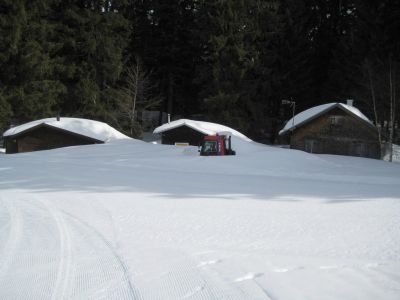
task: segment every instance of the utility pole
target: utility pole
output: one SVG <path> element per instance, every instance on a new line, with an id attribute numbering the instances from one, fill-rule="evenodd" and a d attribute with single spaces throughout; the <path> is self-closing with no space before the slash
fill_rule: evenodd
<path id="1" fill-rule="evenodd" d="M 291 97 L 290 100 L 285 100 L 287 99 L 282 100 L 281 104 L 282 103 L 284 105 L 290 105 L 288 106 L 292 107 L 292 132 L 294 128 L 295 112 L 296 103 Z"/>

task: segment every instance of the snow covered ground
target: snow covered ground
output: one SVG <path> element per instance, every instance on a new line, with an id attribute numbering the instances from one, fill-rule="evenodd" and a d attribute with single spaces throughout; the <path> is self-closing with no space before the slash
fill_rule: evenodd
<path id="1" fill-rule="evenodd" d="M 65 148 L 47 151 L 0 156 L 0 299 L 295 299 L 400 299 L 400 164 L 368 159 L 328 155 L 314 155 L 294 150 L 275 148 L 235 139 L 232 144 L 239 155 L 228 157 L 198 157 L 197 149 L 148 144 L 134 140 L 119 140 L 107 144 Z"/>

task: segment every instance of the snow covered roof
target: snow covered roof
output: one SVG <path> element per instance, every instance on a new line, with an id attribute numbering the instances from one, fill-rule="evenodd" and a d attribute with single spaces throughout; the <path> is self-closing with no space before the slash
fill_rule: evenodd
<path id="1" fill-rule="evenodd" d="M 179 120 L 173 121 L 169 123 L 164 124 L 158 127 L 154 131 L 154 133 L 160 133 L 174 129 L 178 127 L 185 126 L 189 127 L 193 129 L 206 135 L 215 135 L 218 133 L 225 133 L 229 132 L 232 135 L 240 138 L 247 141 L 251 141 L 250 139 L 241 133 L 229 127 L 222 125 L 214 123 L 208 122 L 185 119 L 181 119 Z"/>
<path id="2" fill-rule="evenodd" d="M 84 136 L 101 141 L 106 142 L 116 139 L 130 138 L 103 122 L 86 119 L 76 118 L 72 118 L 62 117 L 58 122 L 56 118 L 49 118 L 37 120 L 14 127 L 7 130 L 3 135 L 5 137 L 11 136 L 15 136 L 39 126 L 46 126 L 70 132 Z"/>
<path id="3" fill-rule="evenodd" d="M 373 123 L 358 109 L 353 106 L 341 103 L 329 103 L 327 104 L 319 105 L 306 110 L 296 115 L 288 121 L 283 129 L 279 133 L 280 136 L 287 132 L 295 129 L 307 123 L 325 113 L 335 108 L 339 108 L 360 119 L 368 123 L 373 126 Z"/>

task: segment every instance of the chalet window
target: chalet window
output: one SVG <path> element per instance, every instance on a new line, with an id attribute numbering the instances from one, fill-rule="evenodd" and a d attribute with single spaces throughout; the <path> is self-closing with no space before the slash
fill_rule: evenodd
<path id="1" fill-rule="evenodd" d="M 343 123 L 343 116 L 330 116 L 330 123 L 331 127 L 336 126 L 341 126 Z"/>

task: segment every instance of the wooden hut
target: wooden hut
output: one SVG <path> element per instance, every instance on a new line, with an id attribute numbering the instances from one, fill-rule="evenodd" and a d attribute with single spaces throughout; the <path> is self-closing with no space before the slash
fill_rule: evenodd
<path id="1" fill-rule="evenodd" d="M 49 118 L 35 121 L 11 128 L 4 133 L 3 137 L 7 154 L 53 149 L 62 147 L 103 143 L 111 139 L 124 138 L 128 138 L 113 128 L 106 124 L 101 122 L 91 120 L 75 118 Z"/>
<path id="2" fill-rule="evenodd" d="M 161 135 L 161 140 L 162 144 L 179 145 L 188 145 L 197 146 L 201 144 L 204 136 L 211 135 L 215 135 L 221 132 L 228 132 L 244 140 L 249 140 L 248 138 L 239 132 L 229 127 L 215 123 L 185 119 L 181 119 L 179 120 L 173 121 L 156 128 L 153 133 Z"/>
<path id="3" fill-rule="evenodd" d="M 311 108 L 297 115 L 292 119 L 288 121 L 284 128 L 278 133 L 282 136 L 288 136 L 290 141 L 290 148 L 301 150 L 312 153 L 356 156 L 380 159 L 380 147 L 378 137 L 378 130 L 369 119 L 356 108 L 354 106 L 341 103 L 330 103 Z"/>

